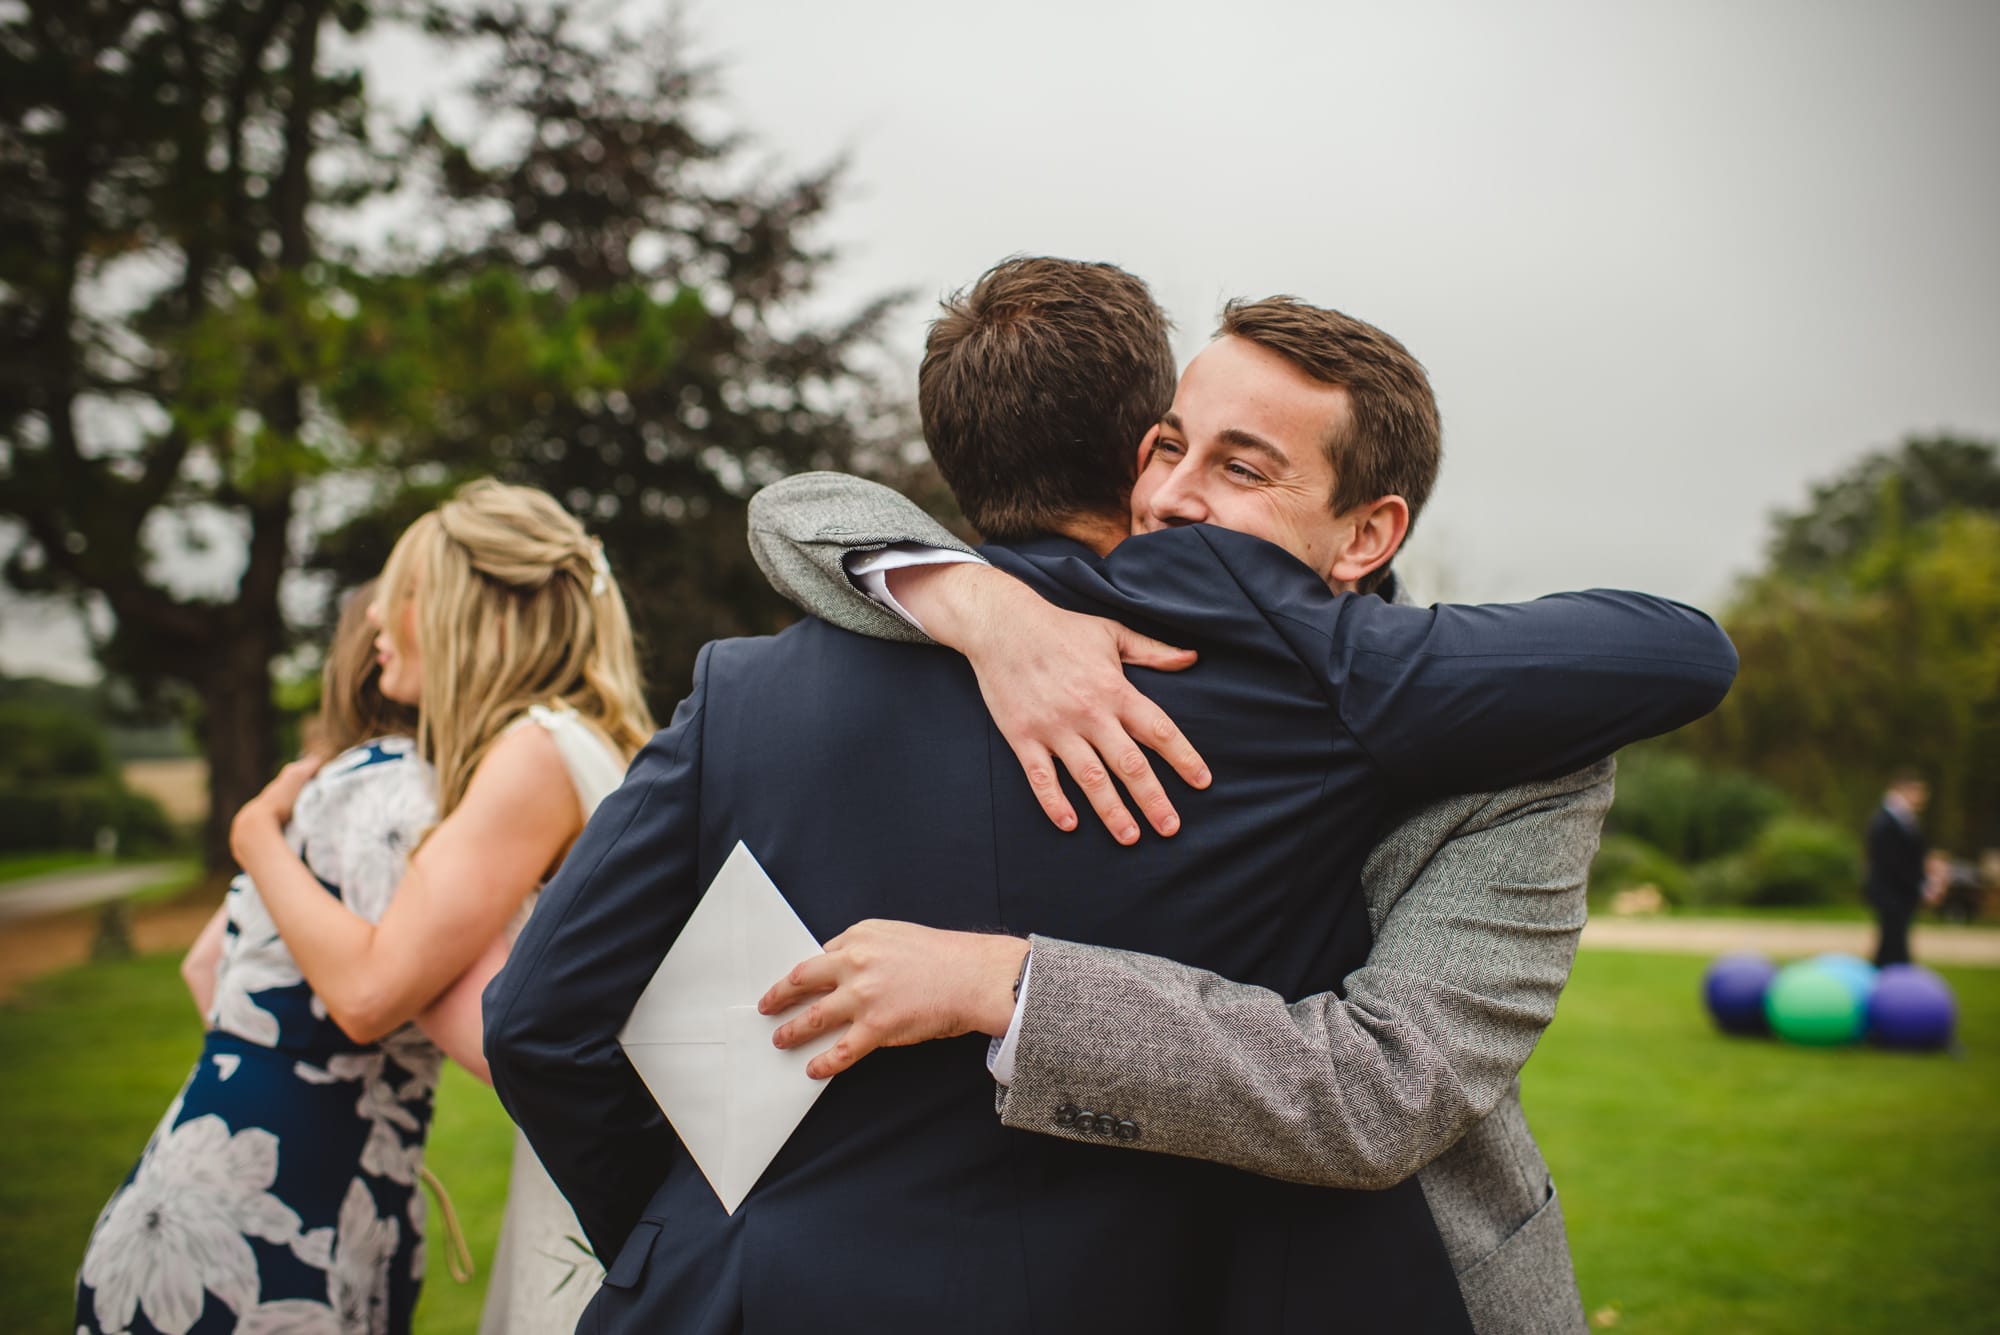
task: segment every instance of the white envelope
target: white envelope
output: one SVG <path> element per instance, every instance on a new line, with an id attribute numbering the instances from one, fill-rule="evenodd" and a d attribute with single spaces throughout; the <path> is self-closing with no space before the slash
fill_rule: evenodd
<path id="1" fill-rule="evenodd" d="M 803 1047 L 782 1051 L 772 1045 L 771 1036 L 787 1016 L 760 1016 L 755 1005 L 765 990 L 802 960 L 821 951 L 819 944 L 745 845 L 738 842 L 633 1009 L 619 1036 L 621 1046 L 729 1213 L 733 1214 L 828 1084 L 805 1075 L 807 1062 L 838 1039 L 839 1030 Z"/>

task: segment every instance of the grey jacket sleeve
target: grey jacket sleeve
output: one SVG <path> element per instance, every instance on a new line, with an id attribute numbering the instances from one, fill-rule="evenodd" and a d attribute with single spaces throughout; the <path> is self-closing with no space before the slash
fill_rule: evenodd
<path id="1" fill-rule="evenodd" d="M 880 484 L 836 472 L 809 472 L 786 478 L 759 491 L 749 503 L 748 532 L 752 555 L 776 591 L 810 615 L 871 638 L 927 644 L 933 640 L 877 604 L 851 582 L 844 565 L 848 553 L 877 550 L 901 542 L 978 554 L 908 498 Z"/>
<path id="2" fill-rule="evenodd" d="M 1408 1177 L 1450 1146 L 1506 1094 L 1555 1011 L 1585 917 L 1586 876 L 1614 790 L 1612 760 L 1568 776 L 1493 793 L 1448 798 L 1420 811 L 1377 846 L 1363 874 L 1375 943 L 1364 965 L 1345 980 L 1346 999 L 1323 993 L 1288 1006 L 1279 995 L 1167 960 L 1036 937 L 1011 1083 L 999 1096 L 1002 1121 L 1012 1127 L 1097 1143 L 1211 1160 L 1277 1178 L 1328 1186 L 1378 1190 Z M 1119 1120 L 1137 1124 L 1139 1136 L 1130 1142 L 1093 1133 Z M 1113 1115 L 1081 1123 L 1077 1110 Z"/>

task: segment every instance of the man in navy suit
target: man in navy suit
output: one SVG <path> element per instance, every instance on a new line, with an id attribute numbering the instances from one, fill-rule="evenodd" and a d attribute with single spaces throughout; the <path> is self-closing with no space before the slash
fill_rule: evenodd
<path id="1" fill-rule="evenodd" d="M 1196 669 L 1148 680 L 1148 691 L 1199 745 L 1217 781 L 1201 794 L 1167 780 L 1189 824 L 1175 839 L 1123 847 L 1095 826 L 1065 835 L 1046 822 L 957 655 L 863 639 L 811 620 L 769 639 L 720 642 L 702 651 L 693 692 L 603 805 L 550 885 L 485 1003 L 494 1084 L 609 1266 L 593 1317 L 602 1331 L 1278 1331 L 1321 1328 L 1330 1313 L 1360 1332 L 1468 1329 L 1449 1264 L 1416 1182 L 1369 1194 L 1306 1188 L 1166 1155 L 1115 1155 L 998 1126 L 979 1039 L 963 1038 L 879 1053 L 833 1082 L 736 1214 L 727 1215 L 618 1049 L 615 1035 L 725 855 L 742 839 L 823 941 L 865 917 L 1051 935 L 1169 956 L 1297 998 L 1336 987 L 1369 950 L 1357 869 L 1403 801 L 1563 772 L 1712 709 L 1734 675 L 1735 655 L 1713 623 L 1687 608 L 1639 595 L 1589 592 L 1509 607 L 1414 609 L 1332 592 L 1314 564 L 1261 540 L 1199 524 L 1125 541 L 1132 448 L 1172 396 L 1174 370 L 1144 285 L 1110 266 L 1016 260 L 980 283 L 1020 314 L 972 337 L 940 320 L 919 378 L 928 442 L 993 562 L 1059 605 L 1107 616 L 1200 653 Z M 1336 535 L 1325 560 L 1386 563 L 1396 544 L 1362 524 Z M 1382 340 L 1390 378 L 1422 383 L 1399 344 Z"/>
<path id="2" fill-rule="evenodd" d="M 1910 927 L 1924 892 L 1927 842 L 1918 822 L 1930 796 L 1927 782 L 1913 770 L 1897 772 L 1867 827 L 1865 837 L 1867 864 L 1865 895 L 1876 916 L 1878 927 L 1877 967 L 1911 962 Z"/>

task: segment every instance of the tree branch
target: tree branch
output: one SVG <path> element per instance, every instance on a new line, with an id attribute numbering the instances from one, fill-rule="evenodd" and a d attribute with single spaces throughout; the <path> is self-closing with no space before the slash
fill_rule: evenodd
<path id="1" fill-rule="evenodd" d="M 213 615 L 204 613 L 201 605 L 180 602 L 143 580 L 136 569 L 111 573 L 102 572 L 70 550 L 64 533 L 44 511 L 23 507 L 9 507 L 15 518 L 20 520 L 50 563 L 78 586 L 104 595 L 119 619 L 130 619 L 165 637 L 196 644 L 213 637 L 219 628 Z"/>

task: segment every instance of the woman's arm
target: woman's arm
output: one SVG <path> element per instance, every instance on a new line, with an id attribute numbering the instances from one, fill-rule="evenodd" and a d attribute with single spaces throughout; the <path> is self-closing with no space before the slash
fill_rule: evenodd
<path id="1" fill-rule="evenodd" d="M 425 1010 L 490 947 L 532 889 L 582 828 L 583 816 L 553 740 L 543 729 L 528 727 L 504 734 L 480 764 L 459 807 L 435 828 L 414 857 L 380 922 L 370 924 L 329 893 L 283 840 L 282 829 L 301 788 L 317 768 L 317 761 L 295 762 L 239 812 L 232 827 L 232 851 L 254 881 L 294 959 L 336 1023 L 358 1042 L 378 1039 Z"/>
<path id="2" fill-rule="evenodd" d="M 218 908 L 199 934 L 182 961 L 181 972 L 205 1025 L 208 1021 L 213 1009 L 218 970 L 227 923 L 227 908 L 223 906 Z"/>
<path id="3" fill-rule="evenodd" d="M 415 1019 L 415 1023 L 444 1053 L 481 1081 L 491 1086 L 492 1080 L 484 1049 L 482 1000 L 486 986 L 507 962 L 511 948 L 510 933 L 503 930 L 457 981 Z"/>

